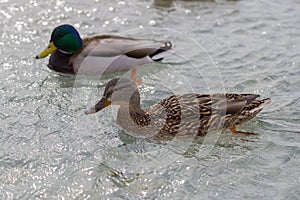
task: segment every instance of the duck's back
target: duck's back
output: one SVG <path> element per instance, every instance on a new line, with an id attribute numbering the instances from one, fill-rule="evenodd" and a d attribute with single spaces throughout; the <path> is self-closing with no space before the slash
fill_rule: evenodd
<path id="1" fill-rule="evenodd" d="M 165 41 L 159 41 L 143 39 L 138 39 L 126 37 L 117 36 L 113 35 L 95 35 L 83 39 L 83 46 L 81 50 L 72 56 L 71 60 L 76 73 L 95 73 L 99 74 L 117 72 L 123 71 L 127 71 L 135 67 L 148 63 L 152 62 L 152 55 L 156 55 L 156 52 L 166 51 L 172 48 L 171 42 Z"/>
<path id="2" fill-rule="evenodd" d="M 174 136 L 178 134 L 181 135 L 204 135 L 209 131 L 223 130 L 233 125 L 239 124 L 249 120 L 256 116 L 261 110 L 264 105 L 269 103 L 271 99 L 256 100 L 259 95 L 253 94 L 185 94 L 181 95 L 173 95 L 162 100 L 158 103 L 148 109 L 147 110 L 154 119 L 153 120 L 157 121 L 162 127 L 159 133 L 161 135 L 170 134 Z M 157 119 L 163 115 L 164 119 Z M 163 127 L 161 124 L 164 123 Z"/>

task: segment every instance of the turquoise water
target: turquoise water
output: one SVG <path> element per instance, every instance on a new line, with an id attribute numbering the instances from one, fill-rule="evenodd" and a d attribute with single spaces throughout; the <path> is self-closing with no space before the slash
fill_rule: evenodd
<path id="1" fill-rule="evenodd" d="M 0 199 L 300 199 L 300 131 L 300 93 L 299 71 L 300 57 L 300 4 L 297 0 L 277 1 L 268 0 L 264 1 L 202 1 L 136 0 L 54 1 L 40 2 L 33 0 L 0 0 L 0 35 L 0 94 L 1 107 L 0 118 Z M 116 108 L 112 107 L 93 115 L 86 116 L 83 111 L 95 102 L 103 92 L 105 83 L 114 75 L 107 76 L 99 81 L 98 77 L 72 76 L 63 76 L 51 71 L 46 67 L 47 59 L 35 61 L 34 56 L 48 43 L 52 28 L 63 23 L 70 23 L 77 27 L 82 36 L 98 33 L 109 33 L 157 39 L 170 39 L 176 47 L 173 53 L 161 63 L 146 65 L 139 70 L 139 77 L 143 80 L 140 90 L 144 106 L 148 106 L 173 93 L 197 92 L 202 93 L 226 92 L 257 93 L 272 99 L 272 104 L 267 107 L 254 119 L 237 128 L 259 134 L 255 136 L 232 135 L 229 131 L 200 139 L 195 142 L 174 140 L 167 143 L 161 143 L 129 136 L 115 124 Z"/>

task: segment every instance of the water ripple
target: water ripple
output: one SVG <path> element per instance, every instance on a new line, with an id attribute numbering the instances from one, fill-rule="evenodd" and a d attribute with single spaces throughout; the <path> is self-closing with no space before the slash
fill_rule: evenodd
<path id="1" fill-rule="evenodd" d="M 299 2 L 289 0 L 285 3 L 273 1 L 184 1 L 176 0 L 159 1 L 116 0 L 110 1 L 95 0 L 86 2 L 53 0 L 48 1 L 2 0 L 0 15 L 1 32 L 0 37 L 0 99 L 1 103 L 0 124 L 0 199 L 98 199 L 103 197 L 116 199 L 299 199 L 299 121 L 300 107 L 299 84 L 299 30 Z M 52 28 L 63 23 L 72 23 L 84 35 L 99 33 L 127 34 L 135 36 L 159 39 L 169 39 L 174 42 L 178 51 L 162 64 L 153 64 L 151 69 L 141 69 L 143 84 L 140 88 L 144 106 L 148 106 L 173 93 L 198 92 L 253 92 L 272 99 L 272 104 L 264 109 L 257 118 L 239 127 L 239 129 L 256 132 L 258 136 L 233 135 L 227 131 L 222 134 L 207 156 L 203 156 L 203 149 L 211 146 L 203 144 L 203 138 L 188 144 L 181 140 L 173 145 L 135 138 L 128 135 L 115 124 L 115 109 L 107 109 L 91 118 L 83 114 L 85 108 L 96 101 L 104 89 L 104 84 L 113 76 L 108 76 L 101 80 L 83 77 L 62 76 L 52 72 L 46 66 L 48 60 L 34 61 L 33 56 L 47 44 Z M 197 41 L 198 46 L 190 41 Z M 147 29 L 151 25 L 153 29 Z"/>

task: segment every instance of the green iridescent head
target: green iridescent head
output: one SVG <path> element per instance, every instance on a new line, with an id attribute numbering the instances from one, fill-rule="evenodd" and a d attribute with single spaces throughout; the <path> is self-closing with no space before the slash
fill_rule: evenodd
<path id="1" fill-rule="evenodd" d="M 72 54 L 76 52 L 81 49 L 82 45 L 82 39 L 81 39 L 79 34 L 75 28 L 71 25 L 66 24 L 56 27 L 52 32 L 49 44 L 38 56 L 36 56 L 37 59 L 45 57 L 53 52 L 58 49 L 60 51 L 66 54 Z"/>

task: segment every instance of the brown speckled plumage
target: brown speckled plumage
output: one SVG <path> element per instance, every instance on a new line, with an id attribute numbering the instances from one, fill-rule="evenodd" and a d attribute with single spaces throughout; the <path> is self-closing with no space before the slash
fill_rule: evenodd
<path id="1" fill-rule="evenodd" d="M 109 98 L 112 104 L 120 105 L 117 117 L 117 123 L 123 128 L 132 134 L 142 137 L 163 138 L 169 138 L 178 135 L 188 135 L 201 136 L 206 135 L 208 131 L 212 131 L 222 130 L 240 124 L 249 120 L 256 116 L 262 109 L 264 105 L 271 103 L 269 98 L 260 100 L 256 98 L 260 96 L 256 94 L 189 94 L 172 95 L 162 100 L 150 107 L 142 109 L 140 105 L 140 97 L 135 84 L 126 79 L 114 79 L 112 84 L 108 84 L 104 93 L 104 98 Z M 95 106 L 95 112 L 104 108 Z M 120 81 L 122 86 L 117 89 L 115 84 L 119 84 Z M 107 95 L 109 90 L 111 95 Z M 127 87 L 124 86 L 125 81 Z"/>

